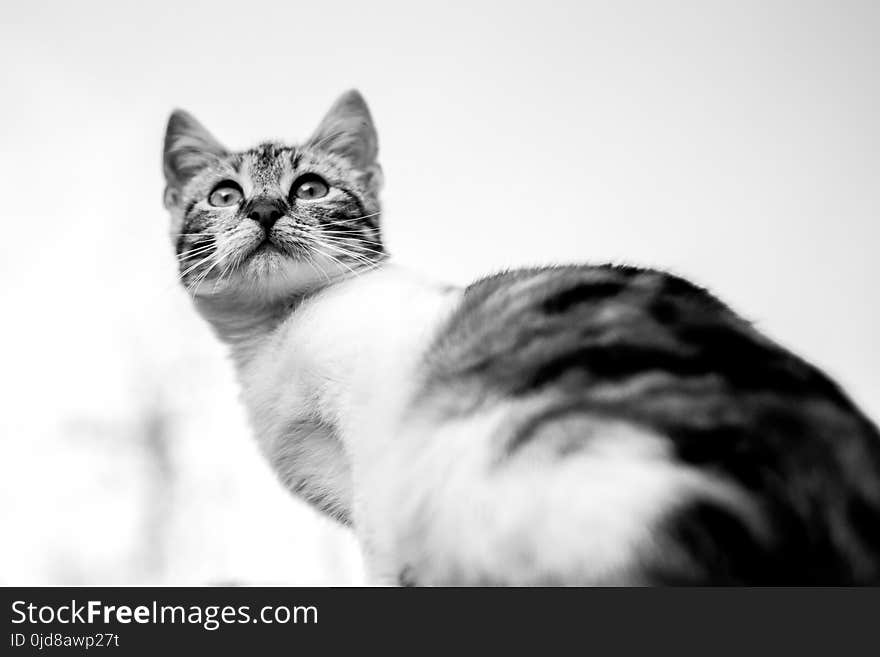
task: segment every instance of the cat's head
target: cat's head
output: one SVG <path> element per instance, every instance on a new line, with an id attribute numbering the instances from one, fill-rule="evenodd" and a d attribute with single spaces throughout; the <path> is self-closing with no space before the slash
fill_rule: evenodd
<path id="1" fill-rule="evenodd" d="M 381 170 L 377 162 L 377 137 L 366 102 L 356 90 L 341 95 L 312 136 L 301 145 L 289 146 L 271 142 L 240 152 L 229 151 L 189 114 L 178 109 L 170 116 L 165 137 L 164 168 L 166 183 L 164 202 L 172 217 L 172 238 L 176 249 L 182 283 L 195 296 L 240 294 L 271 298 L 302 292 L 381 261 L 385 256 L 379 226 Z"/>

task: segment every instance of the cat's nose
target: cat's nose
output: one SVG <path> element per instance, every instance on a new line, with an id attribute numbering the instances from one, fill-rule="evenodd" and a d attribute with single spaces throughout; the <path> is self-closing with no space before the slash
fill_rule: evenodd
<path id="1" fill-rule="evenodd" d="M 265 230 L 269 230 L 283 214 L 282 208 L 276 201 L 268 199 L 256 199 L 250 205 L 247 210 L 247 217 L 261 224 Z"/>

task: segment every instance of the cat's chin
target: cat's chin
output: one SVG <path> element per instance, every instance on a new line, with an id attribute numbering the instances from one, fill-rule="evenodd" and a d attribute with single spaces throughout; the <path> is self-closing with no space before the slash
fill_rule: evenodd
<path id="1" fill-rule="evenodd" d="M 304 260 L 304 256 L 298 256 L 267 240 L 254 248 L 243 260 L 239 268 L 242 273 L 256 275 L 270 275 L 279 271 L 283 272 L 287 270 L 291 262 L 295 264 Z"/>
<path id="2" fill-rule="evenodd" d="M 267 242 L 258 247 L 234 270 L 224 275 L 221 280 L 207 282 L 195 293 L 197 297 L 215 297 L 218 301 L 224 298 L 234 303 L 236 299 L 244 303 L 263 302 L 271 303 L 284 301 L 297 296 L 308 294 L 335 281 L 339 276 L 332 263 L 289 254 Z"/>

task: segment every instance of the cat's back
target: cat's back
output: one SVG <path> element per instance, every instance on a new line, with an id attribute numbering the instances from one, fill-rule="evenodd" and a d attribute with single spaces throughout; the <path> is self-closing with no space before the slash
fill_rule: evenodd
<path id="1" fill-rule="evenodd" d="M 651 581 L 706 581 L 736 583 L 847 583 L 880 581 L 880 441 L 876 429 L 829 378 L 815 368 L 769 340 L 707 292 L 673 275 L 627 267 L 603 266 L 520 270 L 482 279 L 468 288 L 427 354 L 419 404 L 443 410 L 447 443 L 467 445 L 468 435 L 488 430 L 492 437 L 487 451 L 469 467 L 488 476 L 485 487 L 449 492 L 470 497 L 470 509 L 447 521 L 447 531 L 465 530 L 467 516 L 497 530 L 484 546 L 470 545 L 467 553 L 488 555 L 476 568 L 486 583 L 505 572 L 508 583 Z M 572 546 L 582 546 L 581 576 L 560 570 Z M 411 558 L 438 579 L 453 577 L 416 549 Z M 495 568 L 491 561 L 505 561 L 505 543 L 520 567 Z M 529 538 L 543 535 L 554 540 L 563 555 Z"/>

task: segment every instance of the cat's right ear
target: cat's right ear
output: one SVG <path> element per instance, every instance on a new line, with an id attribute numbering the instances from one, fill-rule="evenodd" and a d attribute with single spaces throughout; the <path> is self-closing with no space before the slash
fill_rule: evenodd
<path id="1" fill-rule="evenodd" d="M 344 93 L 337 99 L 307 143 L 321 149 L 344 157 L 356 167 L 365 171 L 377 165 L 378 141 L 376 132 L 370 112 L 364 99 L 357 90 L 351 89 Z"/>
<path id="2" fill-rule="evenodd" d="M 177 109 L 170 115 L 165 133 L 163 165 L 166 181 L 165 202 L 166 208 L 175 205 L 179 199 L 180 191 L 189 179 L 205 166 L 218 158 L 227 155 L 227 150 L 193 116 L 183 110 Z"/>

